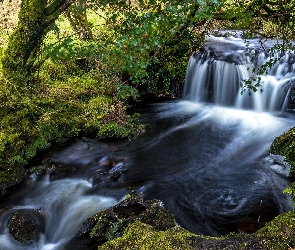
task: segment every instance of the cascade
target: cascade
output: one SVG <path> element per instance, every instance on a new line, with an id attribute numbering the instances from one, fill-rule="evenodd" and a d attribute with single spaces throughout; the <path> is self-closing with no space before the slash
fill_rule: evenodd
<path id="1" fill-rule="evenodd" d="M 28 250 L 97 249 L 97 246 L 89 246 L 75 239 L 83 222 L 96 213 L 116 204 L 130 192 L 141 193 L 148 199 L 159 199 L 174 216 L 179 225 L 197 234 L 217 236 L 233 232 L 251 233 L 262 227 L 278 215 L 293 209 L 293 203 L 290 197 L 282 192 L 290 183 L 288 177 L 289 166 L 283 161 L 283 157 L 269 155 L 269 147 L 274 138 L 294 126 L 294 113 L 277 111 L 294 108 L 291 98 L 294 94 L 294 54 L 289 52 L 265 75 L 259 76 L 262 80 L 262 92 L 241 95 L 241 80 L 254 76 L 251 70 L 271 59 L 268 52 L 259 50 L 259 40 L 246 41 L 239 38 L 210 37 L 205 44 L 204 49 L 190 57 L 187 72 L 183 100 L 154 104 L 145 109 L 140 118 L 142 123 L 150 124 L 150 128 L 138 138 L 119 142 L 103 142 L 97 139 L 79 140 L 59 151 L 50 153 L 51 164 L 43 176 L 31 175 L 18 192 L 5 195 L 0 204 L 0 250 Z M 29 243 L 21 243 L 14 239 L 10 233 L 8 224 L 13 215 L 19 211 L 32 215 L 41 229 L 36 240 Z"/>
<path id="2" fill-rule="evenodd" d="M 243 109 L 249 109 L 259 111 L 279 111 L 292 108 L 289 103 L 288 99 L 290 99 L 289 91 L 295 80 L 295 75 L 294 52 L 288 51 L 280 58 L 278 52 L 273 55 L 265 49 L 261 50 L 259 46 L 259 41 L 256 39 L 247 42 L 243 39 L 235 38 L 213 37 L 211 36 L 206 42 L 203 50 L 191 56 L 188 66 L 184 92 L 184 99 L 196 102 L 211 102 L 218 105 L 227 106 Z M 251 79 L 252 77 L 261 79 L 261 91 L 253 92 L 253 90 L 243 92 L 242 88 L 243 80 Z M 269 70 L 268 74 L 262 75 L 255 74 L 255 69 L 268 62 L 271 58 L 279 58 L 273 67 Z"/>

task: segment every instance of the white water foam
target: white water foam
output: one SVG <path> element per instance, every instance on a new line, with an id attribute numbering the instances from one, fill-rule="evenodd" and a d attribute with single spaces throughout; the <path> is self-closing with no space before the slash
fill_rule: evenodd
<path id="1" fill-rule="evenodd" d="M 204 54 L 200 53 L 192 56 L 189 61 L 185 83 L 184 98 L 189 101 L 198 102 L 208 101 L 220 106 L 229 106 L 241 109 L 251 109 L 259 112 L 268 111 L 280 111 L 286 108 L 289 87 L 295 80 L 294 72 L 295 66 L 290 63 L 290 57 L 294 52 L 289 52 L 269 70 L 268 75 L 261 75 L 257 74 L 257 67 L 262 65 L 274 58 L 267 55 L 263 51 L 254 59 L 255 52 L 251 53 L 241 61 L 241 64 L 233 63 L 221 60 L 215 58 L 215 54 L 224 53 L 222 58 L 226 61 L 227 56 L 227 52 L 211 52 L 209 50 Z M 247 91 L 242 95 L 242 86 L 244 80 L 248 80 L 253 78 L 252 86 L 260 79 L 261 88 L 258 88 L 258 91 Z M 224 38 L 215 38 L 216 41 L 232 44 L 232 41 Z M 232 51 L 232 57 L 241 57 L 235 53 L 242 53 L 239 51 Z M 241 38 L 239 46 L 243 46 Z M 279 57 L 275 54 L 274 59 Z M 246 47 L 243 48 L 246 52 Z"/>
<path id="2" fill-rule="evenodd" d="M 92 188 L 92 183 L 86 180 L 80 179 L 66 179 L 50 181 L 46 177 L 44 180 L 39 182 L 24 201 L 23 204 L 13 207 L 3 214 L 1 218 L 7 217 L 9 219 L 10 215 L 15 211 L 29 211 L 27 212 L 37 211 L 41 217 L 44 217 L 45 227 L 44 233 L 36 243 L 27 245 L 23 245 L 15 241 L 10 235 L 7 228 L 0 236 L 0 250 L 15 250 L 19 249 L 38 250 L 49 250 L 60 249 L 61 246 L 77 234 L 83 222 L 94 214 L 113 206 L 119 202 L 115 198 L 98 195 L 86 195 L 86 192 Z M 2 224 L 9 222 L 6 220 L 1 219 Z"/>

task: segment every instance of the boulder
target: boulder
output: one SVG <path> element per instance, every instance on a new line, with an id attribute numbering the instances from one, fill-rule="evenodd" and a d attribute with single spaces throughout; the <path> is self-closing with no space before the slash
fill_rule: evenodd
<path id="1" fill-rule="evenodd" d="M 19 241 L 23 243 L 30 243 L 37 240 L 38 239 L 41 232 L 41 228 L 37 222 L 37 220 L 29 213 L 21 211 L 16 211 L 11 217 L 8 223 L 9 232 L 15 240 Z"/>
<path id="2" fill-rule="evenodd" d="M 173 216 L 164 208 L 162 203 L 158 200 L 144 200 L 142 196 L 138 194 L 133 194 L 118 204 L 110 208 L 95 215 L 84 222 L 80 230 L 80 237 L 88 237 L 92 238 L 97 246 L 121 236 L 122 236 L 128 226 L 137 221 L 150 225 L 156 230 L 166 230 L 175 226 L 176 224 Z"/>

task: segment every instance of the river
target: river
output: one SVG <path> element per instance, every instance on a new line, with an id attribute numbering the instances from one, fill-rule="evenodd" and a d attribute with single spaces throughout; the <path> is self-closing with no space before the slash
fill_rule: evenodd
<path id="1" fill-rule="evenodd" d="M 269 148 L 273 139 L 294 126 L 294 112 L 288 112 L 288 87 L 293 80 L 294 66 L 281 62 L 263 78 L 262 92 L 240 94 L 240 81 L 247 78 L 254 60 L 267 60 L 266 54 L 249 57 L 244 56 L 246 48 L 243 40 L 235 38 L 228 39 L 211 37 L 205 46 L 205 52 L 195 54 L 191 57 L 188 68 L 183 99 L 169 102 L 148 105 L 142 112 L 140 122 L 150 124 L 145 133 L 136 139 L 114 142 L 105 142 L 95 139 L 78 141 L 58 152 L 51 154 L 51 169 L 40 177 L 33 175 L 29 177 L 28 184 L 17 193 L 1 201 L 0 222 L 0 250 L 28 250 L 54 250 L 66 249 L 70 245 L 72 250 L 80 248 L 69 243 L 86 219 L 96 213 L 116 204 L 129 193 L 142 192 L 146 198 L 156 198 L 161 200 L 166 208 L 172 212 L 178 224 L 195 233 L 216 236 L 233 231 L 251 233 L 258 229 L 277 215 L 293 209 L 292 200 L 282 191 L 290 184 L 287 177 L 289 168 L 281 156 L 269 155 Z M 7 224 L 12 214 L 18 210 L 30 212 L 42 227 L 42 233 L 38 241 L 30 244 L 22 244 L 14 240 L 9 234 Z"/>

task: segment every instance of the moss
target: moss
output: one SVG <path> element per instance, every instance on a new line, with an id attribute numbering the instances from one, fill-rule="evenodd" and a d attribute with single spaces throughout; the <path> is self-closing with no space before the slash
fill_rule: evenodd
<path id="1" fill-rule="evenodd" d="M 291 180 L 295 180 L 295 126 L 288 131 L 280 136 L 276 137 L 273 142 L 270 148 L 270 152 L 273 154 L 277 155 L 281 155 L 285 157 L 285 161 L 290 164 L 289 178 L 290 176 Z M 295 202 L 295 182 L 293 182 L 290 187 L 288 187 L 285 191 L 292 196 L 292 197 Z"/>
<path id="2" fill-rule="evenodd" d="M 111 240 L 116 238 L 122 235 L 124 230 L 128 224 L 128 221 L 118 218 L 117 217 L 112 211 L 108 210 L 101 212 L 96 218 L 96 222 L 91 230 L 90 235 L 90 237 L 95 239 L 98 245 L 108 240 Z"/>
<path id="3" fill-rule="evenodd" d="M 16 240 L 25 243 L 30 243 L 37 240 L 41 231 L 41 227 L 38 225 L 36 220 L 29 213 L 18 211 L 13 214 L 10 219 L 8 223 L 9 232 L 12 237 Z"/>
<path id="4" fill-rule="evenodd" d="M 174 218 L 162 205 L 162 203 L 157 200 L 144 200 L 141 194 L 132 194 L 118 204 L 89 218 L 83 225 L 80 230 L 80 237 L 88 237 L 92 238 L 97 246 L 101 245 L 106 242 L 122 236 L 125 232 L 129 225 L 137 221 L 147 224 L 157 231 L 165 231 L 176 226 Z"/>
<path id="5" fill-rule="evenodd" d="M 116 239 L 108 242 L 104 244 L 99 248 L 104 249 L 111 249 L 113 250 L 118 249 L 122 250 L 126 249 L 154 249 L 165 250 L 172 249 L 170 250 L 181 249 L 191 249 L 189 237 L 194 235 L 181 227 L 174 227 L 169 229 L 165 231 L 157 231 L 151 226 L 139 221 L 136 222 L 129 225 L 126 232 L 123 236 Z"/>
<path id="6" fill-rule="evenodd" d="M 25 169 L 22 167 L 18 165 L 15 165 L 11 166 L 1 166 L 0 169 L 0 189 L 4 189 L 10 187 L 19 183 L 25 178 L 26 174 Z"/>
<path id="7" fill-rule="evenodd" d="M 28 171 L 30 174 L 34 174 L 33 173 L 37 175 L 41 175 L 44 171 L 45 170 L 45 166 L 41 165 L 37 166 L 35 166 L 30 168 Z"/>
<path id="8" fill-rule="evenodd" d="M 174 227 L 163 231 L 157 230 L 155 228 L 140 221 L 136 221 L 128 226 L 124 234 L 118 238 L 105 243 L 98 249 L 121 249 L 119 250 L 129 249 L 202 249 L 206 250 L 211 249 L 223 249 L 256 250 L 260 249 L 263 250 L 267 249 L 280 250 L 293 249 L 295 246 L 295 211 L 291 211 L 291 212 L 280 215 L 270 222 L 264 227 L 253 234 L 232 233 L 228 235 L 220 237 L 213 237 L 196 235 L 180 227 Z"/>
<path id="9" fill-rule="evenodd" d="M 285 156 L 285 161 L 289 163 L 291 167 L 290 171 L 290 175 L 291 177 L 295 177 L 295 127 L 293 127 L 287 132 L 280 136 L 275 138 L 270 148 L 270 152 L 273 154 Z"/>
<path id="10" fill-rule="evenodd" d="M 262 238 L 261 242 L 265 249 L 272 249 L 276 250 L 285 249 L 293 249 L 295 246 L 295 211 L 291 211 L 280 215 L 270 222 L 263 228 L 256 232 L 255 236 Z"/>
<path id="11" fill-rule="evenodd" d="M 166 230 L 175 226 L 175 220 L 172 214 L 162 206 L 159 206 L 159 203 L 155 202 L 151 202 L 147 209 L 140 214 L 137 219 L 138 220 L 142 222 L 152 226 L 157 230 Z"/>

